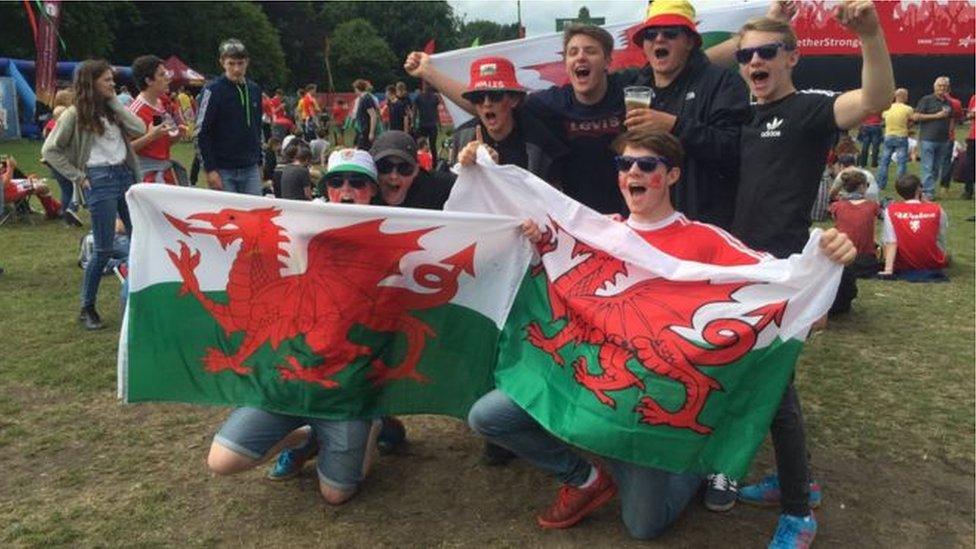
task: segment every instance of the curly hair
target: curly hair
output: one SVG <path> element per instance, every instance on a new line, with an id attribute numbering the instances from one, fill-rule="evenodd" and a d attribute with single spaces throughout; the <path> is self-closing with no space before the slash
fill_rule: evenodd
<path id="1" fill-rule="evenodd" d="M 106 72 L 113 70 L 106 60 L 87 60 L 81 63 L 76 72 L 74 80 L 75 97 L 74 102 L 77 111 L 78 123 L 81 129 L 102 135 L 105 130 L 102 120 L 103 116 L 112 123 L 118 123 L 113 111 L 109 108 L 107 99 L 100 95 L 95 86 L 95 81 Z"/>

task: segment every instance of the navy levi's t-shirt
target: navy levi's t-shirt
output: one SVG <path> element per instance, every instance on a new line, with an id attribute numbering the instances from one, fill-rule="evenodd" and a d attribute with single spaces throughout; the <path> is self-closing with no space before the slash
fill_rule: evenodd
<path id="1" fill-rule="evenodd" d="M 630 75 L 610 74 L 607 93 L 598 104 L 586 105 L 576 101 L 571 85 L 556 86 L 529 94 L 525 106 L 561 140 L 566 144 L 570 151 L 562 162 L 560 177 L 565 194 L 578 201 L 602 213 L 619 213 L 626 216 L 628 211 L 617 184 L 617 171 L 614 161 L 615 154 L 611 148 L 612 141 L 624 130 L 625 109 L 623 91 Z"/>

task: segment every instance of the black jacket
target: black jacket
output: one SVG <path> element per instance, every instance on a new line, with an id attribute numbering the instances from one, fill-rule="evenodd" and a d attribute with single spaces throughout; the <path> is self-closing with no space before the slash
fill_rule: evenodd
<path id="1" fill-rule="evenodd" d="M 696 50 L 691 55 L 685 68 L 675 81 L 665 88 L 655 88 L 652 71 L 649 65 L 639 70 L 634 83 L 654 88 L 653 108 L 677 116 L 677 121 L 673 133 L 680 139 L 686 154 L 681 181 L 672 188 L 672 198 L 676 209 L 692 219 L 714 224 L 727 229 L 731 226 L 738 183 L 741 126 L 749 120 L 748 91 L 740 76 L 731 71 L 712 64 L 700 50 Z"/>
<path id="2" fill-rule="evenodd" d="M 527 170 L 560 189 L 558 175 L 561 171 L 553 165 L 569 153 L 568 148 L 543 124 L 534 116 L 519 105 L 513 111 L 516 127 L 525 144 L 528 161 Z M 475 140 L 475 131 L 480 122 L 479 118 L 475 117 L 462 125 L 454 132 L 452 155 L 455 159 L 460 150 L 470 142 Z M 486 130 L 482 128 L 483 133 L 487 135 Z"/>
<path id="3" fill-rule="evenodd" d="M 224 76 L 220 76 L 205 87 L 200 96 L 196 127 L 197 146 L 206 171 L 248 167 L 262 164 L 261 90 L 254 82 L 247 80 L 244 86 L 237 85 Z"/>

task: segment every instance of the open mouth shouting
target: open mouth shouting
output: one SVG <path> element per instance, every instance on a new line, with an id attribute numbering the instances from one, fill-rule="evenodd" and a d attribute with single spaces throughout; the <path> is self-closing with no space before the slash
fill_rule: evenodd
<path id="1" fill-rule="evenodd" d="M 632 198 L 638 198 L 642 196 L 647 193 L 647 188 L 645 184 L 637 182 L 629 182 L 627 186 L 627 190 Z"/>
<path id="2" fill-rule="evenodd" d="M 671 52 L 669 48 L 661 46 L 653 48 L 653 54 L 656 59 L 664 59 L 668 57 Z"/>
<path id="3" fill-rule="evenodd" d="M 590 78 L 592 74 L 592 69 L 590 66 L 583 64 L 578 64 L 572 68 L 572 73 L 576 81 L 583 83 L 589 82 Z"/>

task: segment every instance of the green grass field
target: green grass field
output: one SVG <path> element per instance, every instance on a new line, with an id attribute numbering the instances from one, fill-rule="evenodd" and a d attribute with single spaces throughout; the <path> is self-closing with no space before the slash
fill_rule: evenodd
<path id="1" fill-rule="evenodd" d="M 87 334 L 76 321 L 82 272 L 76 264 L 79 239 L 86 231 L 40 220 L 35 226 L 8 222 L 0 231 L 0 324 L 0 544 L 7 546 L 211 546 L 215 545 L 440 546 L 630 546 L 612 506 L 568 532 L 541 532 L 534 526 L 533 511 L 546 505 L 554 493 L 554 482 L 521 461 L 500 470 L 478 466 L 480 442 L 455 420 L 423 416 L 406 418 L 412 444 L 405 455 L 383 457 L 359 496 L 340 508 L 330 508 L 319 499 L 312 470 L 294 482 L 270 483 L 259 470 L 233 478 L 212 478 L 202 463 L 211 438 L 227 411 L 184 405 L 120 405 L 115 398 L 115 363 L 119 321 L 117 280 L 105 277 L 99 295 L 99 308 L 110 329 Z M 961 187 L 956 183 L 942 202 L 951 220 L 948 244 L 953 257 L 947 285 L 862 280 L 853 312 L 811 337 L 798 365 L 797 380 L 804 405 L 814 472 L 826 488 L 818 543 L 824 546 L 973 546 L 974 509 L 974 384 L 974 223 L 974 202 L 960 199 Z M 662 546 L 762 545 L 775 527 L 776 511 L 738 507 L 727 515 L 711 514 L 696 503 L 661 542 Z M 0 153 L 13 154 L 26 170 L 46 174 L 38 162 L 39 142 L 0 142 Z M 769 469 L 772 453 L 764 447 L 753 470 L 757 476 Z M 189 165 L 190 147 L 178 144 L 175 157 Z"/>

